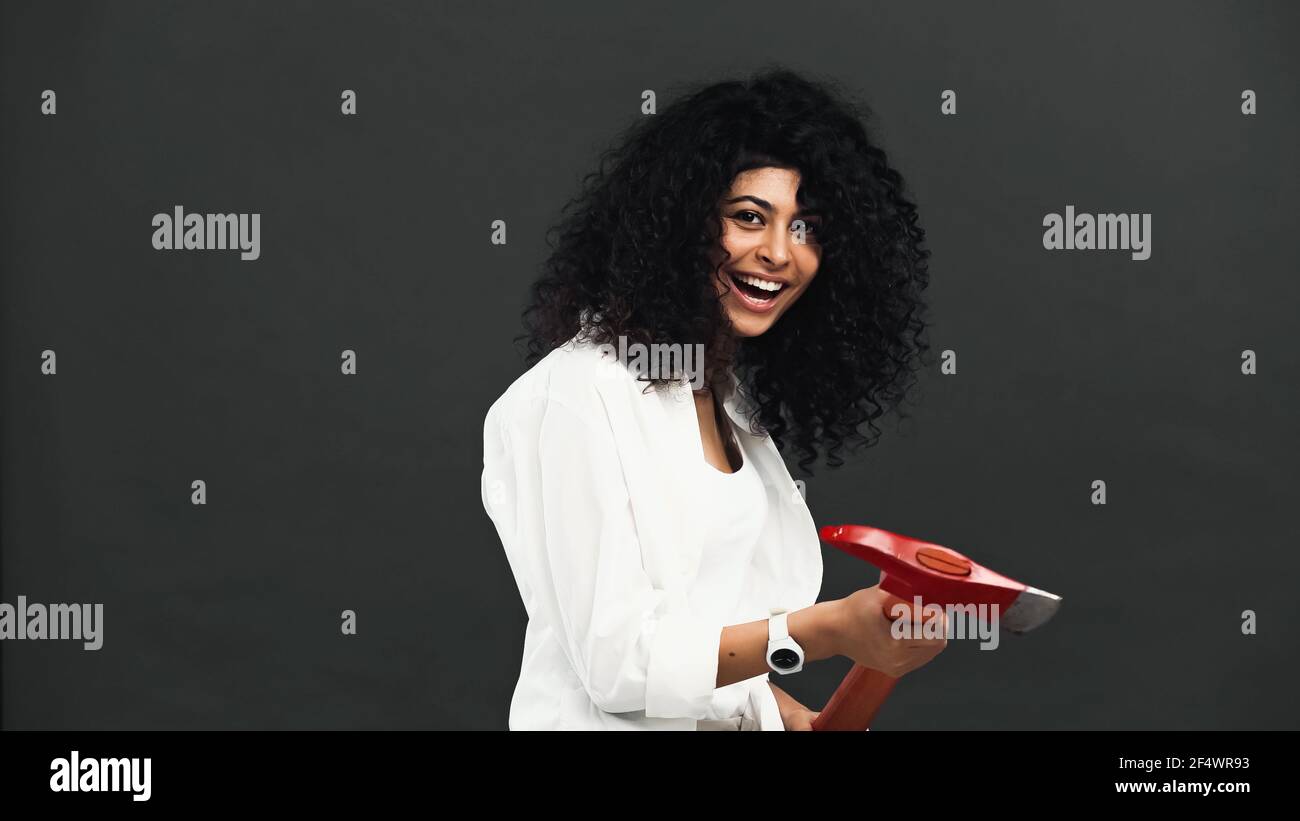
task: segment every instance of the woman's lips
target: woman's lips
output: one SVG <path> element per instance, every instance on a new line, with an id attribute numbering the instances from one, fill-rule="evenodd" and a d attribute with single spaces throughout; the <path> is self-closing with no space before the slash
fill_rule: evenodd
<path id="1" fill-rule="evenodd" d="M 772 293 L 772 297 L 765 299 L 755 298 L 746 293 L 737 282 L 733 274 L 728 273 L 727 280 L 730 291 L 737 297 L 737 301 L 746 309 L 755 313 L 766 313 L 773 309 L 779 298 L 788 286 L 783 285 L 781 289 Z"/>

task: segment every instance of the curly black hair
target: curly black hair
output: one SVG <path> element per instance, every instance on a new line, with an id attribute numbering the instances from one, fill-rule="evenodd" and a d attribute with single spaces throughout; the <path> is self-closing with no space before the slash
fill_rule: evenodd
<path id="1" fill-rule="evenodd" d="M 814 82 L 780 66 L 765 68 L 750 78 L 700 86 L 628 129 L 582 181 L 580 194 L 564 206 L 561 222 L 546 233 L 549 254 L 523 315 L 527 359 L 531 364 L 580 333 L 597 342 L 705 344 L 708 381 L 730 365 L 756 410 L 750 429 L 770 435 L 781 451 L 793 445 L 800 467 L 807 473 L 823 452 L 829 468 L 844 464 L 839 451 L 874 445 L 881 433 L 873 420 L 900 406 L 914 380 L 913 363 L 929 351 L 921 292 L 928 286 L 928 256 L 914 204 L 905 196 L 903 179 L 867 134 L 868 106 L 850 101 L 831 81 Z M 712 279 L 720 274 L 709 258 L 721 235 L 719 205 L 738 173 L 767 165 L 800 172 L 799 204 L 822 214 L 820 271 L 806 291 L 767 332 L 734 345 L 720 345 L 730 326 Z"/>

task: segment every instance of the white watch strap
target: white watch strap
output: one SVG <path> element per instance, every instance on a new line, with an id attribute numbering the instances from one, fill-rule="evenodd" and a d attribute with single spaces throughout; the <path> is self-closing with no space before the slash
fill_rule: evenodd
<path id="1" fill-rule="evenodd" d="M 770 611 L 769 626 L 769 642 L 773 642 L 788 638 L 787 610 L 781 609 L 774 609 Z"/>

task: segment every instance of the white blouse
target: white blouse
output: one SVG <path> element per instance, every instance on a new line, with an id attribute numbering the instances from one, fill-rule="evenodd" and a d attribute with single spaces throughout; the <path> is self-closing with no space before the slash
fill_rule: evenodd
<path id="1" fill-rule="evenodd" d="M 749 404 L 734 391 L 723 403 L 745 461 L 737 474 L 724 474 L 705 462 L 694 401 L 685 382 L 668 392 L 651 389 L 595 344 L 575 340 L 551 352 L 513 383 L 488 411 L 484 429 L 483 502 L 500 538 L 528 615 L 521 668 L 509 714 L 509 729 L 561 729 L 694 730 L 698 721 L 746 716 L 764 731 L 784 729 L 767 674 L 715 688 L 722 628 L 766 618 L 771 608 L 802 609 L 815 603 L 822 577 L 821 551 L 813 520 L 771 439 L 748 433 Z"/>
<path id="2" fill-rule="evenodd" d="M 768 501 L 762 481 L 753 466 L 753 459 L 742 453 L 743 464 L 736 472 L 728 474 L 716 469 L 705 460 L 702 443 L 688 467 L 699 482 L 699 492 L 708 502 L 704 517 L 688 528 L 704 546 L 697 575 L 688 597 L 692 611 L 729 624 L 741 623 L 747 599 L 752 597 L 753 574 L 748 570 L 768 512 Z M 754 717 L 749 698 L 754 688 L 750 682 L 738 682 L 715 690 L 705 719 L 727 719 L 743 716 Z M 734 432 L 735 424 L 728 418 L 726 427 Z"/>

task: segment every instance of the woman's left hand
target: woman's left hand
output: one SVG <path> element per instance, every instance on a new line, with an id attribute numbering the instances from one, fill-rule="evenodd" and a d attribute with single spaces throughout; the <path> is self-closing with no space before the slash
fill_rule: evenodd
<path id="1" fill-rule="evenodd" d="M 803 707 L 799 707 L 782 714 L 782 720 L 786 731 L 813 731 L 812 722 L 819 716 L 819 711 L 813 711 Z"/>
<path id="2" fill-rule="evenodd" d="M 807 731 L 812 731 L 812 723 L 819 715 L 819 711 L 811 710 L 769 680 L 769 685 L 777 701 L 784 729 L 788 731 L 802 730 Z"/>

